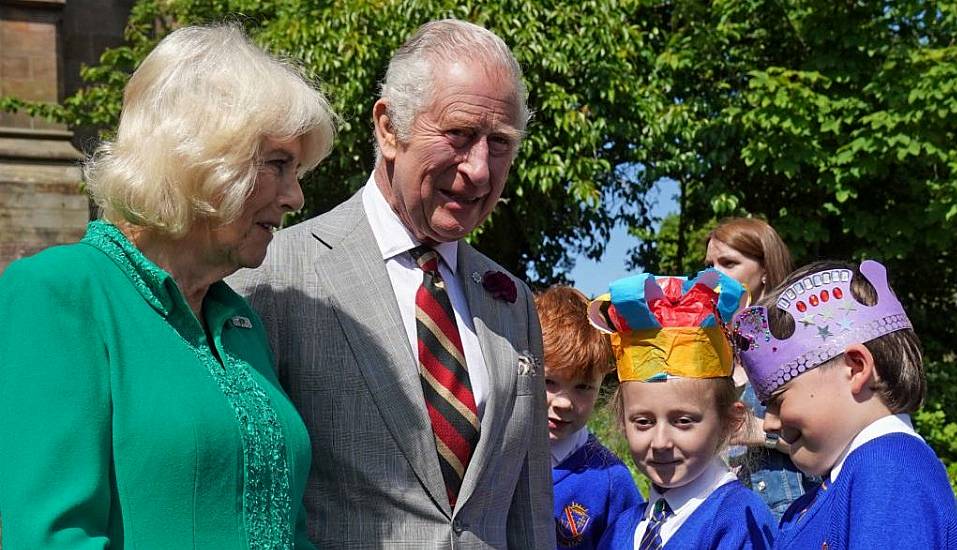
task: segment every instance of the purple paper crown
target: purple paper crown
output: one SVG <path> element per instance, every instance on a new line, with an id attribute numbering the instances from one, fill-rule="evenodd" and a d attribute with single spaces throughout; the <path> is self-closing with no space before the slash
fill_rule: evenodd
<path id="1" fill-rule="evenodd" d="M 781 293 L 776 306 L 791 315 L 795 322 L 795 331 L 789 339 L 777 340 L 768 329 L 768 313 L 766 308 L 758 306 L 747 308 L 736 315 L 733 323 L 736 351 L 760 400 L 767 401 L 772 394 L 791 379 L 843 353 L 848 345 L 867 342 L 888 333 L 913 327 L 903 308 L 888 286 L 885 266 L 875 261 L 867 260 L 859 266 L 860 273 L 875 287 L 878 298 L 876 305 L 868 306 L 856 302 L 850 290 L 851 269 L 832 269 L 816 272 L 797 281 Z"/>

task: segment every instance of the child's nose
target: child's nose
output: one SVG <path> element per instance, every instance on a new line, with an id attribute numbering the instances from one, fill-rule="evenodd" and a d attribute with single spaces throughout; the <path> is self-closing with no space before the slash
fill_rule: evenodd
<path id="1" fill-rule="evenodd" d="M 673 445 L 673 443 L 670 432 L 666 427 L 659 423 L 654 429 L 653 439 L 651 444 L 653 449 L 670 449 Z"/>
<path id="2" fill-rule="evenodd" d="M 572 407 L 572 403 L 570 399 L 563 393 L 558 393 L 553 397 L 552 402 L 552 406 L 557 409 L 569 409 Z"/>
<path id="3" fill-rule="evenodd" d="M 764 431 L 769 433 L 774 432 L 780 432 L 781 427 L 781 423 L 779 417 L 773 412 L 769 408 L 765 413 L 763 424 Z"/>

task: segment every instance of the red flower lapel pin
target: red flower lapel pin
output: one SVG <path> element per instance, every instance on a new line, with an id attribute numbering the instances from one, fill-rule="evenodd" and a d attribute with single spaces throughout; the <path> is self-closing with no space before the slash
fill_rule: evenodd
<path id="1" fill-rule="evenodd" d="M 505 301 L 509 303 L 515 303 L 517 296 L 517 288 L 515 283 L 510 276 L 503 272 L 490 270 L 480 277 L 477 272 L 472 274 L 473 280 L 480 282 L 485 290 L 491 293 L 495 299 Z"/>

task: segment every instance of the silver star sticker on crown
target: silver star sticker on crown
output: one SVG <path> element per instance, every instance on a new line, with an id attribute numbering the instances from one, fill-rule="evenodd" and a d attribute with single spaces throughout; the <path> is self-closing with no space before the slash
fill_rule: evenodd
<path id="1" fill-rule="evenodd" d="M 835 336 L 830 332 L 829 327 L 829 325 L 821 327 L 818 327 L 818 330 L 819 336 L 823 339 L 821 340 L 825 340 L 830 337 Z"/>
<path id="2" fill-rule="evenodd" d="M 833 319 L 834 315 L 832 309 L 828 306 L 822 306 L 818 313 L 822 321 L 827 321 Z"/>
<path id="3" fill-rule="evenodd" d="M 850 318 L 843 318 L 845 319 L 838 320 L 837 323 L 841 328 L 843 332 L 848 332 L 852 330 L 854 320 Z"/>
<path id="4" fill-rule="evenodd" d="M 847 300 L 837 309 L 844 311 L 848 314 L 857 310 L 856 306 L 852 300 Z"/>
<path id="5" fill-rule="evenodd" d="M 814 319 L 814 315 L 809 313 L 805 313 L 799 320 L 803 325 L 804 327 L 811 326 L 815 325 Z"/>

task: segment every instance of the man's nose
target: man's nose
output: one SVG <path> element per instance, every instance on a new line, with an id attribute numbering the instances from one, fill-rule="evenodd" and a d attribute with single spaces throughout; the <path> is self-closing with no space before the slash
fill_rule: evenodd
<path id="1" fill-rule="evenodd" d="M 475 140 L 471 145 L 464 161 L 460 163 L 459 168 L 468 178 L 473 185 L 484 185 L 488 182 L 489 176 L 489 150 L 487 138 L 483 136 Z"/>

